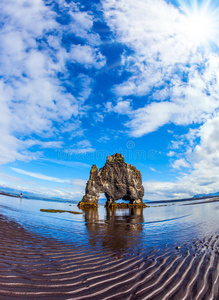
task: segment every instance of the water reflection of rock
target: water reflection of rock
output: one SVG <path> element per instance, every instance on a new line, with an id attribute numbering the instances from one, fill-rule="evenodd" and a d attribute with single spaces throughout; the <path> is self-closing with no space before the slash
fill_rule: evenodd
<path id="1" fill-rule="evenodd" d="M 132 249 L 140 243 L 141 239 L 141 234 L 143 227 L 143 208 L 131 208 L 124 210 L 118 210 L 106 209 L 106 214 L 104 218 L 104 222 L 100 222 L 99 219 L 98 209 L 91 209 L 85 210 L 85 220 L 87 228 L 89 232 L 90 238 L 90 244 L 93 246 L 100 246 L 107 250 L 111 250 L 116 253 L 121 252 L 125 250 Z"/>

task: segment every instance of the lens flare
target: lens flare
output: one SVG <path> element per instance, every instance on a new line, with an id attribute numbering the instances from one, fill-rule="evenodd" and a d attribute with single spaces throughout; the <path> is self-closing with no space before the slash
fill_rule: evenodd
<path id="1" fill-rule="evenodd" d="M 218 12 L 219 14 L 218 8 L 211 7 L 211 1 L 202 1 L 201 4 L 194 0 L 190 2 L 190 5 L 184 3 L 186 2 L 181 2 L 181 8 L 185 16 L 182 31 L 183 29 L 184 33 L 189 40 L 191 42 L 195 45 L 198 46 L 202 44 L 206 44 L 210 42 L 215 42 L 217 37 L 219 20 L 218 17 Z"/>
<path id="2" fill-rule="evenodd" d="M 198 44 L 205 43 L 213 39 L 214 35 L 214 25 L 210 16 L 202 14 L 193 14 L 195 15 L 188 16 L 187 21 L 185 25 L 185 29 L 188 36 L 190 38 L 195 42 Z"/>

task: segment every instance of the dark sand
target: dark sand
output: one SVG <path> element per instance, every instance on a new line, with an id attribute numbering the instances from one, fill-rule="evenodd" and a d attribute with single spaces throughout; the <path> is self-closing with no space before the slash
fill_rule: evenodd
<path id="1" fill-rule="evenodd" d="M 16 223 L 0 215 L 0 299 L 105 299 L 155 299 L 159 300 L 172 299 L 180 300 L 187 299 L 219 299 L 219 235 L 208 236 L 203 240 L 181 245 L 179 250 L 172 246 L 151 250 L 142 249 L 135 253 L 129 253 L 119 256 L 112 255 L 110 251 L 103 252 L 99 250 L 85 250 L 51 239 L 43 238 L 29 232 Z"/>

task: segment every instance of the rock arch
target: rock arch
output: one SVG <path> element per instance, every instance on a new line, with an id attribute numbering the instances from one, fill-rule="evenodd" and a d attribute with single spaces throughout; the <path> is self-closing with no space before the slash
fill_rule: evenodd
<path id="1" fill-rule="evenodd" d="M 107 159 L 105 164 L 99 171 L 96 165 L 93 165 L 90 172 L 90 177 L 86 185 L 85 194 L 81 202 L 79 202 L 79 207 L 88 204 L 97 205 L 101 193 L 105 194 L 107 201 L 107 207 L 108 205 L 116 202 L 116 200 L 122 199 L 129 202 L 131 204 L 143 204 L 144 189 L 142 183 L 141 172 L 133 166 L 125 162 L 123 155 L 116 153 L 111 156 L 107 156 Z"/>

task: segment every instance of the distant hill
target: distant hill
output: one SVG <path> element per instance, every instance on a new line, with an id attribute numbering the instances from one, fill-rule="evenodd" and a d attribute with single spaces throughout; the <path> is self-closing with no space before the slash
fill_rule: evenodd
<path id="1" fill-rule="evenodd" d="M 19 190 L 14 190 L 16 189 L 1 187 L 0 185 L 0 192 L 2 192 L 9 195 L 16 196 L 18 197 L 20 194 L 21 193 L 17 191 Z"/>
<path id="2" fill-rule="evenodd" d="M 212 197 L 219 196 L 219 192 L 215 192 L 217 193 L 203 194 L 198 194 L 192 197 L 195 198 L 201 198 Z"/>

